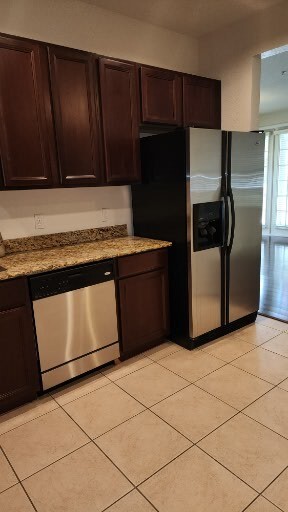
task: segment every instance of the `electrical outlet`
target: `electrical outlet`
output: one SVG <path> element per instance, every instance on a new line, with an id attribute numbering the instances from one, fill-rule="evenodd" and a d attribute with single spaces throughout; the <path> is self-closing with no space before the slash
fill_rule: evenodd
<path id="1" fill-rule="evenodd" d="M 35 228 L 36 230 L 40 229 L 44 229 L 45 227 L 45 225 L 44 216 L 40 214 L 34 214 Z"/>
<path id="2" fill-rule="evenodd" d="M 101 219 L 102 223 L 106 223 L 108 220 L 108 209 L 106 208 L 102 208 L 101 211 Z"/>

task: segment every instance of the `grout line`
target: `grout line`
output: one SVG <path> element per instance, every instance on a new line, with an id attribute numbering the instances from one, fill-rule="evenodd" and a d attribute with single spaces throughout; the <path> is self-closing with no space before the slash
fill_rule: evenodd
<path id="1" fill-rule="evenodd" d="M 277 475 L 261 492 L 260 494 L 263 494 L 277 479 L 288 469 L 288 465 L 286 465 L 286 467 L 278 474 Z"/>
<path id="2" fill-rule="evenodd" d="M 281 512 L 285 512 L 284 510 L 278 507 L 278 506 L 265 496 L 262 496 L 262 493 L 259 495 L 264 498 L 263 499 L 267 500 L 270 504 L 272 504 L 275 508 Z"/>
<path id="3" fill-rule="evenodd" d="M 125 424 L 127 422 L 133 418 L 134 418 L 149 410 L 146 408 L 144 409 L 130 417 L 106 431 L 101 434 L 100 434 L 95 437 L 91 438 L 91 439 L 93 442 L 109 433 L 114 430 L 121 425 Z M 71 419 L 73 419 L 72 416 Z M 76 422 L 75 419 L 74 421 Z M 78 425 L 77 422 L 76 424 Z M 86 433 L 85 430 L 84 432 Z M 89 437 L 90 439 L 90 436 Z"/>
<path id="4" fill-rule="evenodd" d="M 135 486 L 133 489 L 131 489 L 126 493 L 111 504 L 106 507 L 100 512 L 104 512 L 110 509 L 110 507 L 114 506 L 116 504 L 124 498 L 128 496 L 130 494 L 135 490 Z"/>
<path id="5" fill-rule="evenodd" d="M 257 494 L 259 495 L 255 497 L 253 501 L 250 502 L 252 503 L 250 503 L 244 508 L 243 508 L 242 512 L 244 512 L 250 508 L 251 506 L 252 505 L 256 502 L 261 495 L 262 494 Z"/>
<path id="6" fill-rule="evenodd" d="M 158 362 L 150 360 L 152 364 L 160 366 L 162 369 L 167 370 L 167 371 L 172 373 L 183 380 L 187 382 L 188 385 L 192 383 L 186 378 L 181 376 L 182 375 L 177 374 L 171 370 L 162 365 L 157 361 Z M 132 374 L 128 374 L 120 378 L 113 382 L 116 383 Z M 137 371 L 145 370 L 147 367 L 152 365 L 150 364 L 146 366 L 138 369 Z M 136 373 L 136 370 L 135 372 L 132 373 Z M 118 387 L 120 387 L 119 385 Z"/>
<path id="7" fill-rule="evenodd" d="M 232 474 L 246 485 L 251 488 L 254 492 L 256 492 L 258 496 L 257 497 L 260 495 L 260 492 L 258 491 L 240 477 L 233 472 L 232 470 L 227 467 L 222 463 L 218 460 L 213 457 L 212 455 L 207 452 L 201 447 L 196 444 L 195 446 L 204 453 Z"/>
<path id="8" fill-rule="evenodd" d="M 259 378 L 259 380 L 263 380 L 263 382 L 270 384 L 272 387 L 264 393 L 258 397 L 242 409 L 238 409 L 234 406 L 226 402 L 220 398 L 214 395 L 213 394 L 197 385 L 197 382 L 209 375 L 210 375 L 220 369 L 231 364 L 230 362 L 227 363 L 222 365 L 221 367 L 214 370 L 208 374 L 193 382 L 187 381 L 190 384 L 188 385 L 165 398 L 155 404 L 151 406 L 147 406 L 141 402 L 128 392 L 115 383 L 118 381 L 113 382 L 117 385 L 118 388 L 127 393 L 131 398 L 133 398 L 147 409 L 149 410 L 156 405 L 176 394 L 182 390 L 182 389 L 186 389 L 190 385 L 194 385 L 199 389 L 207 393 L 232 408 L 235 409 L 236 413 L 231 417 L 208 434 L 204 436 L 201 440 L 207 437 L 213 432 L 215 431 L 226 423 L 233 418 L 238 414 L 264 396 L 278 386 L 274 385 L 264 380 Z M 180 432 L 174 427 L 167 422 L 153 411 L 151 411 L 163 421 L 166 423 L 189 441 L 193 443 L 194 443 L 191 439 L 187 438 L 184 434 Z M 285 439 L 287 440 L 288 439 L 284 437 L 265 425 L 255 420 L 255 421 L 271 431 L 279 435 Z M 155 363 L 171 372 L 172 373 L 177 376 L 183 378 L 182 376 L 177 374 L 171 370 L 162 365 L 157 362 L 155 362 Z M 248 414 L 242 413 L 247 417 L 248 417 L 253 420 L 254 419 L 247 415 Z M 253 347 L 255 348 L 248 352 L 250 352 L 256 349 L 258 347 L 256 346 Z M 247 375 L 252 375 L 250 374 L 244 370 L 242 370 L 243 372 L 249 374 Z M 201 441 L 200 440 L 195 443 L 196 444 Z M 253 377 L 258 378 L 253 375 L 252 374 Z M 124 421 L 128 421 L 130 420 L 126 420 Z M 240 368 L 235 367 L 238 369 Z M 142 369 L 141 367 L 139 370 Z M 143 369 L 145 368 L 144 366 Z M 186 380 L 188 379 L 183 379 Z"/>
<path id="9" fill-rule="evenodd" d="M 136 369 L 117 379 L 113 380 L 109 377 L 109 374 L 106 374 L 102 373 L 102 375 L 109 379 L 110 382 L 114 383 L 118 380 L 138 371 L 145 368 L 146 367 L 152 365 L 154 361 L 149 358 L 145 356 L 139 360 L 146 359 L 150 362 L 148 364 L 140 367 L 141 368 L 136 368 Z M 122 362 L 124 363 L 128 361 L 129 361 L 129 359 L 125 361 Z M 115 368 L 119 365 L 114 365 L 114 369 Z M 119 366 L 120 368 L 120 363 Z"/>
<path id="10" fill-rule="evenodd" d="M 90 444 L 91 440 L 89 438 L 89 440 L 79 447 L 66 454 L 63 456 L 48 464 L 42 468 L 36 471 L 30 475 L 22 479 L 20 482 L 21 483 L 29 479 L 29 478 L 34 476 L 42 471 L 58 462 L 63 459 L 64 459 L 73 453 L 74 453 L 82 448 L 87 445 Z"/>
<path id="11" fill-rule="evenodd" d="M 95 441 L 97 438 L 93 439 L 89 436 L 87 434 L 80 426 L 67 412 L 63 407 L 74 401 L 79 399 L 99 389 L 108 385 L 108 383 L 105 385 L 77 398 L 77 399 L 71 401 L 66 404 L 60 405 L 52 396 L 52 398 L 56 403 L 59 406 L 54 409 L 29 421 L 34 421 L 34 419 L 38 419 L 40 417 L 50 413 L 59 408 L 61 408 L 68 416 L 83 432 L 89 439 L 89 440 L 91 440 L 80 447 L 50 464 L 44 468 L 43 468 L 32 475 L 22 480 L 24 481 L 28 478 L 52 465 L 71 454 L 87 445 L 91 442 L 96 445 L 99 450 L 103 453 L 105 457 L 107 457 L 110 461 L 122 474 L 131 484 L 135 490 L 135 486 L 129 479 L 107 455 L 97 444 Z M 134 417 L 148 410 L 154 414 L 156 416 L 157 416 L 164 422 L 172 428 L 179 434 L 185 438 L 191 443 L 193 442 L 180 432 L 174 427 L 164 420 L 153 411 L 149 408 L 153 407 L 159 403 L 167 399 L 171 396 L 178 393 L 179 392 L 183 389 L 185 389 L 191 385 L 194 385 L 199 389 L 209 394 L 218 400 L 223 401 L 221 402 L 226 403 L 218 397 L 201 388 L 194 383 L 203 378 L 203 377 L 194 382 L 191 382 L 186 379 L 183 380 L 186 380 L 188 384 L 183 388 L 179 390 L 158 402 L 149 407 L 148 407 L 141 403 L 141 402 L 131 395 L 124 389 L 120 387 L 117 383 L 118 379 L 116 381 L 112 381 L 107 375 L 104 376 L 108 378 L 109 382 L 110 380 L 109 384 L 112 383 L 114 384 L 120 389 L 135 400 L 144 407 L 144 410 L 129 418 L 123 422 L 101 435 L 104 435 L 115 428 L 116 428 L 120 425 L 128 421 Z M 259 399 L 260 398 L 271 391 L 273 389 L 278 387 L 278 386 L 281 382 L 279 384 L 275 385 L 265 393 L 259 397 L 257 399 L 247 406 L 240 410 L 238 410 L 233 406 L 229 405 L 231 404 L 226 404 L 235 409 L 236 413 L 215 429 L 201 439 L 201 440 L 197 441 L 198 443 L 203 439 L 222 426 L 226 423 L 231 419 L 236 416 Z M 151 475 L 140 484 L 136 485 L 141 485 L 147 480 L 153 476 L 179 457 L 184 453 L 193 447 L 193 444 L 191 444 L 188 448 L 174 458 L 172 459 L 166 464 L 154 473 Z M 167 370 L 173 373 L 179 377 L 183 378 L 180 374 L 180 376 L 176 373 L 165 367 L 158 362 L 162 360 L 155 361 L 151 360 L 151 363 L 143 367 L 139 368 L 138 368 L 134 371 L 127 374 L 127 376 L 139 370 L 143 369 L 151 364 L 159 364 L 159 366 L 163 367 Z M 211 456 L 210 454 L 206 454 L 218 463 L 224 467 L 237 478 L 242 481 L 248 486 L 252 489 L 257 492 L 258 495 L 262 494 L 255 490 L 255 489 L 245 482 L 222 464 Z M 286 470 L 286 468 L 278 475 L 277 475 L 273 481 L 269 483 L 269 485 L 261 492 L 264 492 L 273 482 L 275 480 Z M 227 362 L 229 363 L 224 364 L 219 368 L 210 372 L 207 376 L 221 368 L 230 364 L 233 366 L 232 362 Z M 34 509 L 36 510 L 30 498 L 23 487 L 23 486 L 20 480 L 20 484 L 24 490 L 25 493 L 28 497 L 32 504 Z M 3 450 L 3 452 L 18 479 L 19 481 L 19 479 L 10 462 Z M 274 432 L 274 431 L 265 425 L 252 418 L 250 418 L 265 427 Z M 205 450 L 196 445 L 197 447 L 205 453 L 206 453 Z M 142 494 L 140 490 L 136 489 L 144 496 L 144 498 L 148 501 L 145 495 Z M 164 357 L 168 357 L 179 351 L 176 351 L 171 354 Z M 125 496 L 131 492 L 133 491 L 131 489 L 127 494 L 123 495 Z M 119 499 L 123 498 L 123 496 L 114 502 L 115 503 L 120 500 Z M 152 503 L 151 504 L 155 510 L 157 510 Z M 275 433 L 282 437 L 281 434 Z M 16 429 L 23 425 L 19 425 Z M 242 413 L 246 416 L 249 416 L 244 413 Z M 108 508 L 113 505 L 113 504 L 108 506 Z M 255 349 L 258 347 L 256 346 L 253 348 Z M 286 380 L 284 378 L 282 382 Z M 218 358 L 216 357 L 216 359 L 220 359 Z M 208 354 L 211 355 L 212 357 L 212 354 Z M 267 499 L 266 496 L 265 499 Z M 252 348 L 251 351 L 253 350 Z M 258 378 L 260 377 L 255 377 Z M 265 379 L 260 379 L 263 380 Z M 13 430 L 15 429 L 10 429 Z"/>
<path id="12" fill-rule="evenodd" d="M 192 384 L 187 382 L 187 385 L 184 386 L 176 391 L 173 392 L 169 395 L 163 398 L 157 402 L 150 405 L 147 405 L 140 401 L 140 399 L 134 398 L 136 397 L 132 395 L 126 390 L 120 386 L 118 386 L 118 388 L 125 392 L 132 398 L 138 402 L 146 408 L 150 410 L 150 408 L 155 406 L 181 391 L 191 386 Z"/>
<path id="13" fill-rule="evenodd" d="M 255 497 L 252 502 L 251 502 L 241 511 L 243 512 L 247 511 L 251 505 L 253 505 L 258 499 L 260 495 L 259 493 L 258 496 Z"/>
<path id="14" fill-rule="evenodd" d="M 22 483 L 19 481 L 15 483 L 4 489 L 0 491 L 0 495 L 13 488 L 14 487 L 18 486 L 18 485 Z M 11 464 L 10 465 L 11 467 Z M 14 473 L 14 470 L 13 471 Z"/>
<path id="15" fill-rule="evenodd" d="M 138 491 L 147 502 L 148 500 L 148 502 L 156 512 L 160 512 L 159 511 L 153 503 L 143 494 L 141 490 L 137 487 L 137 493 Z"/>
<path id="16" fill-rule="evenodd" d="M 76 421 L 76 420 L 72 418 L 68 412 L 63 409 L 63 410 L 67 415 L 79 428 L 90 440 L 110 461 L 122 474 L 129 482 L 133 487 L 134 488 L 135 486 L 131 480 L 124 474 L 122 470 L 117 467 L 116 465 L 110 458 L 96 443 L 84 430 Z M 144 412 L 143 410 L 142 412 Z M 89 444 L 88 442 L 87 444 Z"/>
<path id="17" fill-rule="evenodd" d="M 178 430 L 177 429 L 177 428 L 169 423 L 164 419 L 152 410 L 150 408 L 149 411 L 150 412 L 155 415 L 158 419 L 162 420 L 168 426 L 174 430 L 188 441 L 191 443 L 190 449 L 195 443 L 194 441 L 193 441 L 184 434 Z"/>
<path id="18" fill-rule="evenodd" d="M 20 483 L 20 480 L 18 476 L 6 454 L 2 446 L 0 444 L 0 454 L 2 453 L 4 457 L 12 471 L 17 480 L 17 482 L 16 483 L 11 485 L 7 488 L 1 491 L 0 494 Z"/>
<path id="19" fill-rule="evenodd" d="M 186 350 L 184 348 L 179 345 L 177 346 L 180 347 L 170 353 L 163 356 L 156 360 L 152 359 L 153 358 L 148 355 L 144 356 L 150 359 L 154 362 L 156 362 L 160 361 L 160 360 L 170 356 L 182 350 Z"/>
<path id="20" fill-rule="evenodd" d="M 83 394 L 84 395 L 78 396 L 78 397 L 71 400 L 70 400 L 64 404 L 60 404 L 57 400 L 57 399 L 53 397 L 53 395 L 49 393 L 50 397 L 56 402 L 59 407 L 68 405 L 69 404 L 72 402 L 74 402 L 88 395 L 105 387 L 111 384 L 111 383 L 110 379 L 109 382 L 105 383 L 104 385 L 94 389 L 88 392 Z"/>
<path id="21" fill-rule="evenodd" d="M 260 345 L 260 347 L 271 353 L 275 354 L 286 359 L 288 358 L 288 356 L 284 356 L 284 355 L 274 351 L 265 347 L 264 345 L 270 341 L 272 340 L 268 340 L 268 342 L 263 343 L 265 344 Z M 286 334 L 288 334 L 287 332 Z M 273 339 L 275 339 L 274 337 Z"/>
<path id="22" fill-rule="evenodd" d="M 160 468 L 154 472 L 142 481 L 140 482 L 135 486 L 138 491 L 138 487 L 142 485 L 147 481 L 172 463 L 188 451 L 193 448 L 194 448 L 195 445 L 191 445 L 193 446 L 190 446 L 184 450 L 176 456 L 171 459 L 170 461 L 165 464 Z M 147 499 L 144 493 L 143 496 Z"/>
<path id="23" fill-rule="evenodd" d="M 18 481 L 16 484 L 6 489 L 0 493 L 1 494 L 7 490 L 17 485 L 20 485 L 25 495 L 26 495 L 34 510 L 37 512 L 37 510 L 32 500 L 28 494 L 16 472 L 13 467 L 4 450 L 3 447 L 0 446 L 0 453 L 2 452 L 9 465 L 10 466 Z"/>
<path id="24" fill-rule="evenodd" d="M 25 425 L 46 415 L 51 413 L 51 412 L 55 411 L 60 407 L 58 403 L 53 399 L 55 402 L 57 406 L 49 411 L 46 412 L 35 417 L 36 418 L 31 418 L 31 419 L 12 428 L 1 434 L 0 435 L 0 440 L 1 442 L 1 437 L 8 433 L 13 431 Z M 13 409 L 12 410 L 13 412 Z"/>
<path id="25" fill-rule="evenodd" d="M 175 375 L 182 378 L 191 384 L 193 384 L 199 380 L 215 372 L 221 368 L 230 364 L 221 360 L 223 364 L 219 367 L 204 375 L 195 381 L 190 381 L 185 377 L 181 377 L 183 376 L 176 373 L 176 372 L 172 370 L 167 368 L 163 365 L 160 363 L 158 363 L 159 365 L 168 370 Z M 219 362 L 220 360 L 220 359 L 214 357 L 215 360 L 216 358 Z"/>

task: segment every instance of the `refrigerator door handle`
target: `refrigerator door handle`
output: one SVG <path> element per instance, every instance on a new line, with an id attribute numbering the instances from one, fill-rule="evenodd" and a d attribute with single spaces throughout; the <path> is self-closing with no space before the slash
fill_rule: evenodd
<path id="1" fill-rule="evenodd" d="M 235 230 L 235 207 L 232 187 L 231 183 L 232 155 L 232 133 L 228 131 L 227 144 L 227 194 L 229 199 L 230 207 L 230 212 L 231 224 L 229 242 L 227 246 L 227 250 L 228 256 L 230 255 L 232 250 L 234 238 Z"/>
<path id="2" fill-rule="evenodd" d="M 230 206 L 230 211 L 231 225 L 230 229 L 229 242 L 228 241 L 228 229 L 227 232 L 227 246 L 228 254 L 230 254 L 232 250 L 234 238 L 235 230 L 235 209 L 233 193 L 231 186 L 229 186 L 228 193 L 229 202 Z"/>
<path id="3" fill-rule="evenodd" d="M 225 249 L 228 245 L 229 231 L 229 204 L 228 197 L 226 193 L 224 193 L 221 198 L 223 202 L 224 209 L 223 222 L 223 246 Z"/>

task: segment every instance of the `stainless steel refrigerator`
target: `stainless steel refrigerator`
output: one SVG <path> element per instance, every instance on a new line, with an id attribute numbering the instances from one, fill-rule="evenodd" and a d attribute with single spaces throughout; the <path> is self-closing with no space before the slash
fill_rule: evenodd
<path id="1" fill-rule="evenodd" d="M 173 241 L 169 259 L 171 338 L 188 348 L 220 336 L 255 321 L 259 304 L 260 281 L 261 225 L 264 164 L 264 134 L 258 133 L 228 132 L 204 129 L 190 128 L 141 138 L 141 159 L 143 182 L 132 187 L 134 235 Z"/>

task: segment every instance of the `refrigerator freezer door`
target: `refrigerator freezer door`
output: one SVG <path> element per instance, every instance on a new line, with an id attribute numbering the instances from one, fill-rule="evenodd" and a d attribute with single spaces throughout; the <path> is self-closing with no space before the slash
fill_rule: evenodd
<path id="1" fill-rule="evenodd" d="M 191 128 L 188 132 L 188 145 L 189 153 L 187 161 L 189 165 L 187 172 L 187 228 L 188 250 L 190 255 L 188 259 L 189 271 L 189 330 L 192 339 L 221 326 L 221 249 L 216 247 L 194 252 L 193 245 L 193 205 L 200 203 L 219 201 L 221 197 L 221 155 L 222 131 Z"/>
<path id="2" fill-rule="evenodd" d="M 265 134 L 231 132 L 231 185 L 234 202 L 235 220 L 234 238 L 229 259 L 229 249 L 227 267 L 230 271 L 227 277 L 227 302 L 229 306 L 227 322 L 231 322 L 259 310 L 261 241 L 262 231 L 261 223 L 263 192 L 264 154 Z"/>

